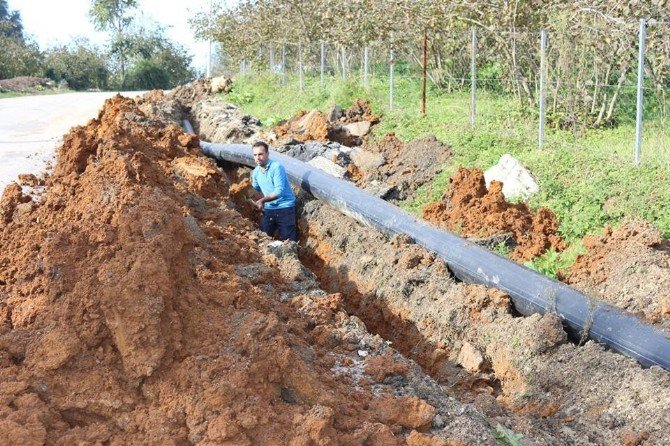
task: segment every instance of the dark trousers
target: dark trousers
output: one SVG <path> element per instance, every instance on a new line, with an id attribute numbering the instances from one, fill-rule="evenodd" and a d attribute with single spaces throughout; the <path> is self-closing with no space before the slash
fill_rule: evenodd
<path id="1" fill-rule="evenodd" d="M 274 210 L 264 209 L 260 221 L 260 229 L 271 237 L 274 237 L 275 231 L 279 229 L 279 239 L 297 241 L 297 235 L 295 213 L 295 207 L 289 207 L 291 208 L 272 209 Z"/>

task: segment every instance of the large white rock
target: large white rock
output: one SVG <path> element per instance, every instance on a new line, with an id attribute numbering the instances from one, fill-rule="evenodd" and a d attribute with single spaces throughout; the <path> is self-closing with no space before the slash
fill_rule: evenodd
<path id="1" fill-rule="evenodd" d="M 526 200 L 539 191 L 539 187 L 535 179 L 531 173 L 521 165 L 521 163 L 509 154 L 504 154 L 496 165 L 486 170 L 484 174 L 487 187 L 490 186 L 491 181 L 495 180 L 503 183 L 503 187 L 502 192 L 507 200 L 519 198 Z"/>
<path id="2" fill-rule="evenodd" d="M 318 156 L 308 161 L 307 165 L 308 164 L 314 167 L 332 175 L 338 178 L 343 178 L 347 170 L 330 160 L 322 156 Z"/>

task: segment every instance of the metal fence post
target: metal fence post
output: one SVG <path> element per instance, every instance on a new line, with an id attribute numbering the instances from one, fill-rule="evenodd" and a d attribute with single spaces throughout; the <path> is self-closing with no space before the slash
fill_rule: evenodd
<path id="1" fill-rule="evenodd" d="M 394 102 L 394 62 L 395 64 L 394 56 L 394 52 L 392 49 L 390 52 L 390 67 L 389 80 L 390 78 L 389 87 L 389 106 L 390 110 L 393 110 Z"/>
<path id="2" fill-rule="evenodd" d="M 325 84 L 324 78 L 325 66 L 325 48 L 323 40 L 320 45 L 320 84 L 322 89 L 324 88 Z"/>
<path id="3" fill-rule="evenodd" d="M 364 86 L 366 89 L 369 88 L 369 80 L 368 78 L 369 62 L 368 47 L 367 44 L 364 48 Z"/>
<path id="4" fill-rule="evenodd" d="M 544 132 L 546 120 L 546 87 L 547 65 L 546 57 L 547 41 L 547 30 L 541 30 L 541 52 L 540 75 L 539 109 L 539 120 L 538 143 L 538 149 L 542 149 L 543 146 Z"/>
<path id="5" fill-rule="evenodd" d="M 342 79 L 345 80 L 346 80 L 346 60 L 345 47 L 343 46 L 341 46 L 341 52 L 342 72 Z"/>
<path id="6" fill-rule="evenodd" d="M 207 55 L 206 76 L 207 78 L 211 78 L 212 66 L 212 39 L 210 36 L 208 39 L 208 51 Z M 212 0 L 209 0 L 208 26 L 210 32 L 212 28 L 212 17 L 213 13 L 212 9 L 213 7 Z"/>
<path id="7" fill-rule="evenodd" d="M 470 120 L 471 128 L 475 128 L 476 104 L 476 96 L 477 74 L 476 63 L 477 45 L 477 41 L 476 28 L 473 27 L 471 31 L 471 118 Z"/>
<path id="8" fill-rule="evenodd" d="M 298 47 L 298 53 L 299 62 L 298 60 L 299 70 L 299 85 L 300 91 L 304 91 L 304 85 L 303 68 L 302 47 L 300 44 Z"/>
<path id="9" fill-rule="evenodd" d="M 638 63 L 637 96 L 636 129 L 636 137 L 634 159 L 634 165 L 639 165 L 641 156 L 642 134 L 643 102 L 643 88 L 644 74 L 645 52 L 646 26 L 644 18 L 639 20 L 639 46 Z"/>
<path id="10" fill-rule="evenodd" d="M 282 55 L 281 66 L 282 80 L 282 84 L 285 85 L 286 81 L 286 73 L 285 54 L 285 45 L 282 45 Z"/>

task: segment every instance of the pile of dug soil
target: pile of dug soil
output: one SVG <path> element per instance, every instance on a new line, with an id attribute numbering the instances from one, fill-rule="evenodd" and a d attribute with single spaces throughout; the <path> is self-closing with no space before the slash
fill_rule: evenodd
<path id="1" fill-rule="evenodd" d="M 209 98 L 193 105 L 190 112 L 190 117 L 195 130 L 202 139 L 210 142 L 225 143 L 244 143 L 249 144 L 256 140 L 256 136 L 260 130 L 261 124 L 257 118 L 243 114 L 239 108 L 231 104 L 226 103 L 222 98 Z"/>
<path id="2" fill-rule="evenodd" d="M 658 230 L 648 223 L 629 221 L 616 229 L 606 228 L 602 236 L 586 236 L 583 242 L 588 253 L 578 257 L 575 263 L 564 275 L 563 280 L 573 286 L 614 305 L 636 314 L 650 322 L 670 327 L 670 244 L 662 239 Z"/>
<path id="3" fill-rule="evenodd" d="M 17 186 L 8 187 L 0 203 L 0 435 L 7 444 L 207 444 L 236 445 L 263 444 L 422 445 L 497 444 L 483 415 L 449 397 L 413 363 L 399 356 L 381 337 L 369 335 L 360 321 L 340 310 L 341 297 L 309 286 L 314 280 L 299 263 L 289 245 L 273 251 L 266 247 L 269 240 L 257 233 L 228 203 L 229 181 L 211 160 L 201 156 L 196 137 L 148 119 L 133 101 L 118 96 L 108 101 L 98 118 L 69 132 L 59 152 L 57 165 L 42 194 L 33 199 Z"/>
<path id="4" fill-rule="evenodd" d="M 254 140 L 261 127 L 259 120 L 255 118 L 244 114 L 235 106 L 227 103 L 220 97 L 209 97 L 213 90 L 221 88 L 221 83 L 228 88 L 231 83 L 229 79 L 220 77 L 212 79 L 198 79 L 188 84 L 179 86 L 168 92 L 160 90 L 154 90 L 147 93 L 137 101 L 142 112 L 150 118 L 165 123 L 181 126 L 183 119 L 188 119 L 202 139 L 212 142 L 225 143 L 249 143 Z"/>
<path id="5" fill-rule="evenodd" d="M 502 192 L 502 183 L 493 181 L 487 190 L 483 172 L 478 169 L 468 169 L 461 166 L 450 179 L 450 186 L 441 201 L 428 204 L 423 211 L 424 219 L 466 237 L 492 244 L 503 242 L 508 243 L 513 249 L 511 258 L 518 261 L 527 261 L 542 254 L 550 248 L 560 251 L 565 248 L 565 241 L 557 234 L 558 224 L 555 216 L 548 208 L 540 208 L 534 215 L 525 203 L 513 204 L 507 203 Z"/>
<path id="6" fill-rule="evenodd" d="M 153 120 L 177 126 L 181 126 L 183 120 L 185 116 L 183 104 L 177 99 L 175 99 L 173 94 L 166 93 L 162 90 L 153 90 L 136 99 L 141 111 L 149 118 Z M 180 88 L 185 89 L 188 87 L 181 87 Z"/>
<path id="7" fill-rule="evenodd" d="M 188 119 L 194 121 L 193 117 L 191 113 L 193 107 L 202 103 L 207 100 L 210 94 L 223 88 L 229 88 L 232 83 L 230 79 L 222 77 L 211 79 L 200 78 L 186 84 L 178 86 L 172 90 L 168 91 L 158 90 L 152 90 L 145 94 L 136 101 L 140 107 L 141 111 L 151 119 L 168 124 L 172 124 L 181 127 L 183 119 Z M 212 100 L 220 104 L 223 101 L 214 99 Z M 197 121 L 191 124 L 198 125 Z"/>
<path id="8" fill-rule="evenodd" d="M 355 154 L 353 161 L 349 166 L 350 175 L 358 185 L 367 188 L 379 182 L 389 189 L 383 198 L 392 201 L 399 201 L 410 200 L 414 198 L 419 187 L 432 181 L 448 162 L 452 155 L 451 151 L 448 146 L 440 141 L 434 136 L 427 136 L 405 143 L 398 139 L 394 133 L 389 133 L 378 141 L 366 143 L 363 151 Z M 375 154 L 370 156 L 365 153 Z"/>
<path id="9" fill-rule="evenodd" d="M 188 112 L 192 106 L 200 102 L 209 96 L 212 91 L 211 81 L 204 78 L 199 78 L 187 84 L 178 86 L 169 92 L 169 97 L 178 101 L 179 101 L 183 108 Z"/>
<path id="10" fill-rule="evenodd" d="M 40 90 L 51 89 L 55 88 L 55 83 L 49 79 L 30 76 L 22 76 L 13 78 L 0 80 L 0 91 L 20 92 L 29 93 L 35 93 Z"/>
<path id="11" fill-rule="evenodd" d="M 272 129 L 270 141 L 273 145 L 284 146 L 312 141 L 325 142 L 337 142 L 349 147 L 357 146 L 361 144 L 369 133 L 372 125 L 376 124 L 380 119 L 379 115 L 372 114 L 371 106 L 369 102 L 357 98 L 350 108 L 342 110 L 339 106 L 334 106 L 325 114 L 316 110 L 302 111 L 289 120 L 281 122 Z"/>

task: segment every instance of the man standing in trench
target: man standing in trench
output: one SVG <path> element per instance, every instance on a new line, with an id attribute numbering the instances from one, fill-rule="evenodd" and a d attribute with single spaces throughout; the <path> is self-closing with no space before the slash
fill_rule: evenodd
<path id="1" fill-rule="evenodd" d="M 266 142 L 260 141 L 254 143 L 252 147 L 254 159 L 257 165 L 251 175 L 252 185 L 255 190 L 262 193 L 263 197 L 253 202 L 262 213 L 260 224 L 260 229 L 272 238 L 276 230 L 279 229 L 279 239 L 297 241 L 297 237 L 295 213 L 295 197 L 284 168 L 280 163 L 269 159 L 269 148 Z"/>

